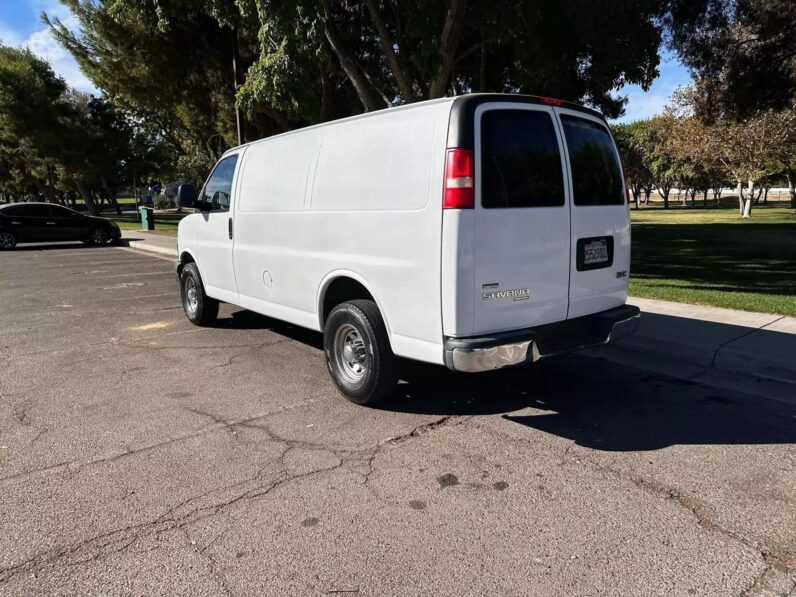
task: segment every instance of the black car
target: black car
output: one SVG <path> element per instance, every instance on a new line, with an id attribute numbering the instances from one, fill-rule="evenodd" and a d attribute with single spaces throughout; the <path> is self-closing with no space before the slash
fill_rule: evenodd
<path id="1" fill-rule="evenodd" d="M 88 216 L 60 205 L 45 203 L 19 203 L 0 205 L 0 249 L 11 249 L 19 242 L 31 242 L 82 241 L 88 244 L 101 244 L 118 241 L 121 236 L 120 229 L 116 223 L 100 217 Z"/>

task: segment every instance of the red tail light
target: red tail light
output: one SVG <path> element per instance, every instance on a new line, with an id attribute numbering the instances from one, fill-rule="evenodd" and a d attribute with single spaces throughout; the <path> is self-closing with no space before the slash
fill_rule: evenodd
<path id="1" fill-rule="evenodd" d="M 547 97 L 540 97 L 541 101 L 546 104 L 556 106 L 562 106 L 564 103 L 564 101 L 559 99 Z"/>
<path id="2" fill-rule="evenodd" d="M 474 209 L 474 156 L 472 150 L 462 149 L 449 149 L 446 156 L 445 179 L 443 201 L 443 209 Z"/>

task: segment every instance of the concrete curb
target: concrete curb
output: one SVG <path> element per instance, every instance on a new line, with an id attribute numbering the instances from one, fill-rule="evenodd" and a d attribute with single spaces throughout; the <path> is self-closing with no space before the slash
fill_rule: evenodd
<path id="1" fill-rule="evenodd" d="M 638 299 L 628 300 L 642 308 L 642 316 L 638 332 L 617 342 L 616 346 L 629 351 L 683 361 L 707 370 L 725 371 L 734 375 L 744 375 L 779 383 L 796 384 L 796 318 L 767 314 Z"/>
<path id="2" fill-rule="evenodd" d="M 152 244 L 146 241 L 129 241 L 128 246 L 133 249 L 152 253 L 177 259 L 178 255 L 177 249 L 172 249 L 155 245 Z"/>

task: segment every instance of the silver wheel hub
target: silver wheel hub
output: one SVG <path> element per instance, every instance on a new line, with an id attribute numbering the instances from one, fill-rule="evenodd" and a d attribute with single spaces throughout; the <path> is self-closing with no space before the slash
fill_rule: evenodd
<path id="1" fill-rule="evenodd" d="M 198 297 L 198 290 L 195 281 L 191 278 L 187 278 L 185 284 L 186 305 L 187 309 L 191 314 L 195 313 L 198 307 L 199 300 Z"/>
<path id="2" fill-rule="evenodd" d="M 338 370 L 347 381 L 354 383 L 358 382 L 365 376 L 368 366 L 368 357 L 366 347 L 362 336 L 357 328 L 350 324 L 344 324 L 336 331 L 334 341 L 334 357 Z"/>

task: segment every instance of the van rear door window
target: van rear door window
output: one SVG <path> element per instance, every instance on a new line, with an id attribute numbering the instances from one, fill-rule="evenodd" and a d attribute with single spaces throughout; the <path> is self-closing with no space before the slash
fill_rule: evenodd
<path id="1" fill-rule="evenodd" d="M 488 110 L 481 116 L 481 203 L 484 208 L 554 207 L 564 205 L 564 182 L 559 145 L 551 116 L 548 112 L 529 110 Z"/>
<path id="2" fill-rule="evenodd" d="M 561 115 L 571 167 L 575 205 L 624 205 L 623 183 L 617 154 L 612 140 L 606 128 L 596 122 L 568 115 Z"/>

